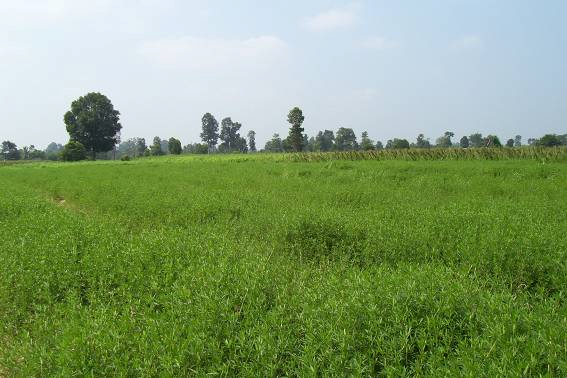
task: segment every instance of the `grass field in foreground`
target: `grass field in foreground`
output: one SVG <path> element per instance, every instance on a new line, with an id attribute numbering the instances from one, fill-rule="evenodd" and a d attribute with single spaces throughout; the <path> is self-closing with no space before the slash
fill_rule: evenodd
<path id="1" fill-rule="evenodd" d="M 567 164 L 532 161 L 354 161 L 289 162 L 264 159 L 166 158 L 126 162 L 15 165 L 0 167 L 0 376 L 107 375 L 151 376 L 164 375 L 279 376 L 312 375 L 557 376 L 567 376 L 567 215 Z"/>

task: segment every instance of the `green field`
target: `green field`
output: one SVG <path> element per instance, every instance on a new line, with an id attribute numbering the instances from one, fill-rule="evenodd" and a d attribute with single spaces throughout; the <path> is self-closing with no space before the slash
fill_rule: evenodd
<path id="1" fill-rule="evenodd" d="M 219 375 L 224 376 L 429 375 L 438 376 L 567 376 L 567 164 L 534 160 L 482 161 L 334 161 L 302 162 L 260 157 L 228 158 L 168 157 L 127 162 L 41 163 L 0 167 L 0 376 L 123 376 Z"/>

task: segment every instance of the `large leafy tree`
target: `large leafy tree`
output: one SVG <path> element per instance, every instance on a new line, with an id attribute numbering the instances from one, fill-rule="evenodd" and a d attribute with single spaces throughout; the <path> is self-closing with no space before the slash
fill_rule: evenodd
<path id="1" fill-rule="evenodd" d="M 325 130 L 323 131 L 319 131 L 315 138 L 314 150 L 319 151 L 325 152 L 330 151 L 334 149 L 335 141 L 335 136 L 333 130 Z"/>
<path id="2" fill-rule="evenodd" d="M 162 145 L 162 141 L 160 137 L 156 136 L 155 138 L 154 136 L 153 142 L 150 148 L 150 154 L 153 156 L 160 156 L 166 154 L 163 152 Z"/>
<path id="3" fill-rule="evenodd" d="M 481 133 L 475 133 L 469 136 L 469 141 L 470 147 L 479 148 L 477 147 L 482 147 L 484 144 L 484 139 Z"/>
<path id="4" fill-rule="evenodd" d="M 374 141 L 371 140 L 367 131 L 365 131 L 362 133 L 360 149 L 364 151 L 374 150 L 375 149 L 374 145 Z"/>
<path id="5" fill-rule="evenodd" d="M 388 140 L 386 148 L 389 149 L 409 149 L 410 147 L 410 142 L 405 139 L 394 138 L 393 140 Z"/>
<path id="6" fill-rule="evenodd" d="M 265 145 L 264 150 L 268 152 L 283 152 L 283 142 L 278 133 L 274 134 L 271 140 L 267 141 Z"/>
<path id="7" fill-rule="evenodd" d="M 16 144 L 10 141 L 4 141 L 3 143 L 2 141 L 2 146 L 1 151 L 4 159 L 9 160 L 19 160 L 20 156 L 18 149 Z"/>
<path id="8" fill-rule="evenodd" d="M 218 122 L 212 114 L 206 113 L 202 118 L 202 132 L 200 136 L 203 142 L 207 144 L 209 153 L 214 149 L 218 142 L 219 136 L 218 131 L 219 127 Z"/>
<path id="9" fill-rule="evenodd" d="M 488 136 L 484 138 L 484 147 L 502 147 L 502 144 L 499 139 L 498 136 L 492 135 L 488 135 Z"/>
<path id="10" fill-rule="evenodd" d="M 424 134 L 419 134 L 417 138 L 415 146 L 418 148 L 431 148 L 431 144 L 429 140 L 425 138 Z"/>
<path id="11" fill-rule="evenodd" d="M 227 117 L 221 121 L 221 126 L 220 138 L 223 142 L 223 149 L 227 152 L 231 152 L 234 150 L 241 150 L 241 138 L 239 132 L 241 124 L 237 122 L 233 122 L 231 118 Z"/>
<path id="12" fill-rule="evenodd" d="M 463 136 L 460 141 L 460 143 L 459 143 L 461 148 L 469 148 L 470 146 L 470 142 L 468 137 L 467 136 Z"/>
<path id="13" fill-rule="evenodd" d="M 120 123 L 120 113 L 113 106 L 111 102 L 107 97 L 100 93 L 89 93 L 71 103 L 71 110 L 64 115 L 64 121 L 66 125 L 66 129 L 70 136 L 70 140 L 80 142 L 91 155 L 94 161 L 97 152 L 107 152 L 113 149 L 119 141 L 120 131 L 123 127 Z"/>
<path id="14" fill-rule="evenodd" d="M 537 144 L 540 146 L 548 147 L 552 147 L 559 146 L 562 144 L 560 139 L 557 135 L 553 134 L 547 134 L 540 138 Z"/>
<path id="15" fill-rule="evenodd" d="M 182 146 L 181 141 L 173 137 L 171 137 L 168 142 L 168 145 L 169 153 L 173 155 L 180 155 L 182 152 Z"/>
<path id="16" fill-rule="evenodd" d="M 288 121 L 291 125 L 289 133 L 289 140 L 294 151 L 295 152 L 301 152 L 304 143 L 304 139 L 303 134 L 304 129 L 302 126 L 305 118 L 301 109 L 296 107 L 289 112 L 288 117 Z"/>
<path id="17" fill-rule="evenodd" d="M 335 141 L 336 139 L 336 148 L 340 151 L 358 150 L 358 145 L 356 136 L 352 128 L 346 128 L 342 127 L 337 130 Z"/>
<path id="18" fill-rule="evenodd" d="M 449 131 L 447 131 L 443 136 L 437 139 L 437 145 L 438 147 L 447 148 L 452 147 L 452 139 L 450 138 L 454 137 L 454 133 Z"/>

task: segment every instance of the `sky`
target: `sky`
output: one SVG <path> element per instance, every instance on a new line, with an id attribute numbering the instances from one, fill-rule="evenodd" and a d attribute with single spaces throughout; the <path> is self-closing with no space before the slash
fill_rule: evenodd
<path id="1" fill-rule="evenodd" d="M 0 139 L 43 148 L 50 142 L 66 143 L 68 138 L 62 118 L 73 100 L 92 91 L 107 95 L 121 114 L 122 140 L 134 137 L 178 137 L 183 144 L 199 142 L 202 115 L 210 111 L 220 122 L 225 116 L 242 123 L 242 134 L 255 129 L 259 147 L 274 133 L 288 135 L 287 112 L 297 105 L 304 111 L 306 131 L 310 136 L 323 129 L 353 128 L 358 135 L 367 130 L 373 139 L 384 141 L 397 137 L 413 141 L 420 132 L 433 141 L 447 130 L 459 136 L 475 133 L 494 134 L 505 140 L 519 134 L 525 139 L 548 133 L 567 134 L 567 0 L 388 0 L 329 1 L 311 0 L 0 0 Z"/>

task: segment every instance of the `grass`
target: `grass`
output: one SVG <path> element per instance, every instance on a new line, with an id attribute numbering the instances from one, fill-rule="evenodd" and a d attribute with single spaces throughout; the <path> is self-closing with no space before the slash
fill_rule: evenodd
<path id="1" fill-rule="evenodd" d="M 328 375 L 443 376 L 565 376 L 567 372 L 567 309 L 565 289 L 567 282 L 567 167 L 564 163 L 541 160 L 470 161 L 330 160 L 303 162 L 274 154 L 254 157 L 181 157 L 122 162 L 8 165 L 0 168 L 0 226 L 3 234 L 0 255 L 0 376 L 126 375 L 131 376 L 185 375 L 258 376 Z"/>

